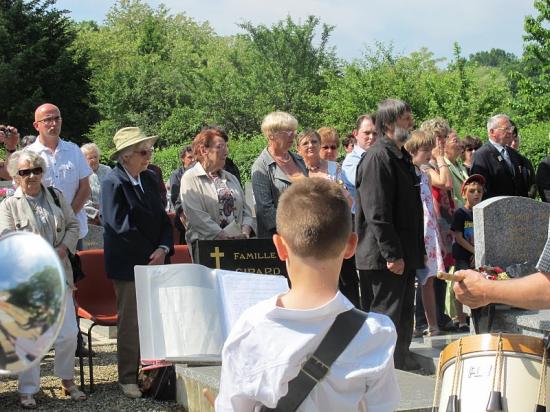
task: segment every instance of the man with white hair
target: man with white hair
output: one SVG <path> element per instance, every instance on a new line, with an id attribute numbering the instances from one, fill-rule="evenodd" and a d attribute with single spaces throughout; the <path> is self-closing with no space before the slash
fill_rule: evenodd
<path id="1" fill-rule="evenodd" d="M 499 196 L 528 196 L 529 186 L 528 176 L 530 172 L 528 165 L 527 159 L 521 155 L 515 150 L 508 146 L 511 142 L 513 134 L 513 127 L 509 117 L 504 114 L 497 114 L 489 119 L 487 125 L 487 129 L 489 140 L 480 149 L 475 152 L 471 169 L 470 174 L 481 174 L 486 180 L 484 199 Z"/>

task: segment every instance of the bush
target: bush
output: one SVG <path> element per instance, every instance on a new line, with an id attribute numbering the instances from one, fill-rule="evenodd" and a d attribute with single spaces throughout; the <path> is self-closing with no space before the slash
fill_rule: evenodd
<path id="1" fill-rule="evenodd" d="M 235 162 L 239 169 L 243 186 L 247 182 L 251 180 L 251 168 L 254 162 L 264 148 L 267 147 L 267 139 L 262 135 L 254 135 L 256 136 L 248 137 L 242 136 L 239 138 L 230 138 L 228 143 L 229 149 L 229 157 Z"/>
<path id="2" fill-rule="evenodd" d="M 179 153 L 181 149 L 181 146 L 170 146 L 154 152 L 152 163 L 156 165 L 161 168 L 163 176 L 163 180 L 167 181 L 173 171 L 181 166 L 181 163 L 179 159 Z"/>
<path id="3" fill-rule="evenodd" d="M 535 168 L 536 169 L 542 160 L 550 154 L 549 145 L 550 122 L 539 122 L 523 127 L 519 129 L 520 139 L 520 152 L 530 160 Z"/>

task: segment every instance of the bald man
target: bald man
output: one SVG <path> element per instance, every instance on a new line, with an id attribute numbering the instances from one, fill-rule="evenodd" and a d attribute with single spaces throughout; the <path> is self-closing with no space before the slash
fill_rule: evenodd
<path id="1" fill-rule="evenodd" d="M 53 186 L 60 190 L 70 204 L 79 222 L 80 233 L 78 238 L 82 239 L 88 233 L 87 219 L 83 206 L 90 196 L 91 192 L 88 177 L 92 172 L 84 156 L 78 146 L 73 143 L 60 138 L 62 119 L 59 108 L 53 104 L 47 103 L 38 107 L 35 112 L 35 120 L 33 124 L 38 133 L 37 140 L 26 148 L 39 154 L 46 162 L 47 166 L 42 181 L 45 186 Z"/>

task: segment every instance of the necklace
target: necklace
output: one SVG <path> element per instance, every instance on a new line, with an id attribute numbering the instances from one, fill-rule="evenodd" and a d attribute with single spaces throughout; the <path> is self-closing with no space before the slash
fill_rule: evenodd
<path id="1" fill-rule="evenodd" d="M 270 152 L 270 153 L 277 163 L 280 163 L 285 164 L 290 162 L 291 158 L 290 154 L 288 152 L 284 153 L 287 155 L 284 158 L 277 156 L 274 154 Z"/>
<path id="2" fill-rule="evenodd" d="M 314 172 L 319 171 L 320 167 L 320 165 L 315 166 L 311 165 L 308 165 L 306 166 L 309 171 Z"/>

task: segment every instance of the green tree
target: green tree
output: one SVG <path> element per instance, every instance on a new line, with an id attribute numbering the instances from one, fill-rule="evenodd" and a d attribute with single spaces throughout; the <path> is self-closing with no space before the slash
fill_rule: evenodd
<path id="1" fill-rule="evenodd" d="M 239 25 L 247 32 L 244 36 L 251 41 L 254 54 L 253 78 L 258 79 L 252 84 L 257 88 L 254 104 L 262 108 L 263 113 L 273 110 L 283 110 L 293 113 L 301 123 L 308 125 L 315 122 L 320 105 L 318 96 L 326 86 L 326 79 L 325 74 L 336 72 L 337 66 L 334 49 L 328 46 L 332 26 L 321 24 L 319 17 L 309 16 L 303 24 L 295 23 L 289 15 L 287 18 L 269 27 L 263 25 L 253 26 L 250 22 Z"/>
<path id="2" fill-rule="evenodd" d="M 72 46 L 75 38 L 75 29 L 71 21 L 65 16 L 65 12 L 54 8 L 55 0 L 1 0 L 0 5 L 0 88 L 2 95 L 0 102 L 1 123 L 8 123 L 18 127 L 22 134 L 35 133 L 32 123 L 34 110 L 39 104 L 49 101 L 59 106 L 64 118 L 63 135 L 78 142 L 82 141 L 82 136 L 96 119 L 94 112 L 90 110 L 89 89 L 86 80 L 89 76 L 86 63 L 87 54 L 77 56 Z"/>
<path id="3" fill-rule="evenodd" d="M 526 70 L 513 75 L 518 85 L 514 101 L 514 106 L 524 123 L 536 121 L 550 121 L 550 4 L 550 0 L 535 0 L 534 5 L 538 12 L 538 16 L 529 16 L 525 17 L 524 54 L 523 58 Z"/>
<path id="4" fill-rule="evenodd" d="M 77 42 L 79 52 L 90 56 L 89 65 L 92 74 L 90 81 L 94 98 L 94 104 L 103 119 L 94 126 L 89 136 L 107 153 L 112 149 L 112 136 L 118 128 L 130 125 L 140 126 L 148 133 L 160 134 L 159 145 L 178 144 L 197 132 L 194 123 L 199 117 L 194 111 L 193 97 L 198 79 L 198 74 L 204 65 L 204 47 L 213 35 L 208 24 L 200 25 L 182 14 L 173 15 L 162 5 L 155 10 L 140 0 L 120 0 L 109 11 L 104 25 L 81 24 Z M 174 122 L 179 117 L 181 122 Z"/>

